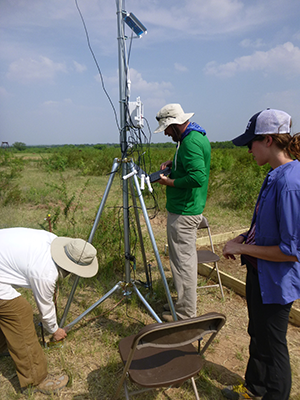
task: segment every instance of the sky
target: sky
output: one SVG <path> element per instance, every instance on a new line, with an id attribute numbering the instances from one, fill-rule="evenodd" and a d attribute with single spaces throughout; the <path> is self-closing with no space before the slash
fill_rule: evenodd
<path id="1" fill-rule="evenodd" d="M 152 143 L 171 141 L 163 133 L 153 134 L 157 126 L 155 115 L 167 103 L 180 103 L 186 113 L 195 113 L 191 120 L 203 126 L 211 142 L 229 140 L 243 133 L 250 117 L 259 111 L 269 107 L 286 111 L 293 117 L 293 133 L 300 132 L 300 1 L 294 0 L 128 0 L 121 3 L 111 0 L 0 0 L 0 141 L 10 143 L 20 142 L 33 145 L 119 143 L 119 130 L 115 115 L 120 119 L 120 88 L 117 4 L 121 4 L 124 11 L 133 13 L 147 28 L 147 33 L 131 41 L 131 30 L 125 26 L 130 85 L 130 101 L 134 102 L 139 96 L 143 104 L 145 121 L 144 133 Z M 78 8 L 84 20 L 85 30 Z"/>

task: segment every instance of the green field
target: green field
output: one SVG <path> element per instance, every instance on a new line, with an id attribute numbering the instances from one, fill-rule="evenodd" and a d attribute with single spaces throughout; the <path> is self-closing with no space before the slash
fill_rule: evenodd
<path id="1" fill-rule="evenodd" d="M 0 155 L 0 228 L 19 226 L 50 230 L 60 236 L 70 236 L 88 239 L 109 178 L 114 158 L 121 156 L 118 147 L 84 147 L 67 146 L 38 152 L 1 150 Z M 119 339 L 138 331 L 143 325 L 155 322 L 134 294 L 129 298 L 118 292 L 102 303 L 76 325 L 69 333 L 62 347 L 45 349 L 51 374 L 67 371 L 71 379 L 68 387 L 54 398 L 81 400 L 108 399 L 112 397 L 122 372 L 117 347 Z M 231 149 L 213 148 L 208 199 L 204 215 L 209 219 L 213 234 L 237 230 L 248 226 L 259 189 L 268 168 L 258 168 L 245 148 Z M 217 292 L 213 290 L 199 294 L 198 309 L 199 314 L 214 310 L 222 312 L 228 316 L 228 323 L 207 354 L 205 367 L 195 381 L 202 399 L 222 400 L 220 388 L 243 374 L 247 358 L 246 309 L 245 300 L 227 289 L 224 303 Z M 93 245 L 98 249 L 99 273 L 92 279 L 80 280 L 67 319 L 67 323 L 72 321 L 92 304 L 107 293 L 116 283 L 124 279 L 123 184 L 120 168 L 115 176 L 93 240 Z M 166 233 L 165 187 L 155 184 L 152 195 L 146 188 L 143 192 L 143 197 L 172 297 L 176 294 L 171 281 L 168 258 L 165 253 Z M 142 213 L 138 207 L 147 261 L 151 266 L 152 288 L 151 292 L 141 284 L 141 292 L 156 312 L 161 313 L 166 299 L 164 289 Z M 42 394 L 23 395 L 19 393 L 18 381 L 10 357 L 0 359 L 0 371 L 1 399 L 6 400 L 29 398 L 40 400 L 46 397 Z M 130 246 L 132 255 L 136 261 L 131 263 L 131 276 L 133 280 L 145 282 L 145 274 L 131 195 L 129 196 Z M 142 149 L 145 154 L 133 153 L 129 156 L 148 173 L 156 171 L 162 162 L 173 157 L 173 147 Z M 159 399 L 193 399 L 191 384 L 186 382 L 182 387 L 136 396 L 136 400 Z M 74 280 L 72 276 L 60 283 L 57 307 L 59 320 L 62 315 Z M 293 364 L 294 385 L 291 399 L 299 400 L 299 364 Z M 33 306 L 37 332 L 41 340 L 38 312 L 30 291 L 20 290 Z M 293 344 L 299 332 L 298 327 L 293 333 Z M 231 365 L 225 363 L 232 357 Z M 139 208 L 139 200 L 134 196 Z"/>

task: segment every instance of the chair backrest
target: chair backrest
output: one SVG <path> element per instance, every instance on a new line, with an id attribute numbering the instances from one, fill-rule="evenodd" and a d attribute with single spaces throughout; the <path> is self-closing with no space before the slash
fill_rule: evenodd
<path id="1" fill-rule="evenodd" d="M 206 227 L 208 235 L 212 252 L 214 253 L 214 248 L 211 233 L 208 221 L 206 217 L 202 216 L 202 219 L 198 227 L 198 229 L 205 229 Z"/>
<path id="2" fill-rule="evenodd" d="M 202 216 L 202 219 L 198 227 L 198 229 L 209 228 L 209 224 L 207 218 L 204 216 Z"/>
<path id="3" fill-rule="evenodd" d="M 186 345 L 202 339 L 206 334 L 211 334 L 211 336 L 199 353 L 202 355 L 215 336 L 225 323 L 226 319 L 225 315 L 213 312 L 198 317 L 166 323 L 157 323 L 149 325 L 141 329 L 135 338 L 132 345 L 132 349 L 136 348 L 139 349 L 143 347 L 173 348 Z"/>
<path id="4" fill-rule="evenodd" d="M 198 317 L 166 323 L 156 323 L 144 327 L 135 335 L 130 336 L 121 340 L 119 344 L 119 348 L 122 359 L 125 365 L 122 376 L 115 394 L 114 399 L 117 399 L 124 382 L 125 385 L 125 397 L 129 400 L 129 394 L 126 382 L 127 373 L 133 382 L 138 384 L 145 388 L 155 388 L 182 383 L 191 377 L 196 398 L 199 399 L 199 397 L 193 376 L 200 370 L 203 364 L 202 359 L 198 356 L 203 354 L 216 335 L 225 323 L 226 319 L 225 315 L 213 312 Z M 192 343 L 200 340 L 208 334 L 207 340 L 200 350 L 200 343 L 197 352 Z M 140 392 L 135 391 L 130 394 L 135 394 Z"/>

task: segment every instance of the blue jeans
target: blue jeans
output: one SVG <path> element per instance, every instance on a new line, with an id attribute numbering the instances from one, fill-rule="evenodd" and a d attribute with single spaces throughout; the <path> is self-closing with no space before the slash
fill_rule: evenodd
<path id="1" fill-rule="evenodd" d="M 286 337 L 290 310 L 293 302 L 285 305 L 277 304 L 263 304 L 261 296 L 258 274 L 257 270 L 253 268 L 250 263 L 246 263 L 247 268 L 246 289 L 246 294 L 249 318 L 248 333 L 250 336 L 250 342 L 249 351 L 250 355 L 245 376 L 246 387 L 256 395 L 263 396 L 263 400 L 288 400 L 291 388 L 291 370 Z"/>

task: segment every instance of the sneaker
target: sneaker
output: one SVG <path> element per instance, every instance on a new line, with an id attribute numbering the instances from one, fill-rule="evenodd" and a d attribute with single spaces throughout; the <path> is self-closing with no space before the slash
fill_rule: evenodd
<path id="1" fill-rule="evenodd" d="M 231 400 L 256 399 L 255 400 L 263 399 L 262 398 L 262 397 L 254 395 L 254 394 L 247 389 L 244 385 L 245 384 L 240 384 L 238 385 L 232 385 L 225 388 L 222 391 L 223 396 Z"/>
<path id="2" fill-rule="evenodd" d="M 69 380 L 68 376 L 65 374 L 58 377 L 56 376 L 48 375 L 39 385 L 35 386 L 30 386 L 22 390 L 22 393 L 29 394 L 40 392 L 49 395 L 56 393 L 61 389 L 66 386 Z"/>

